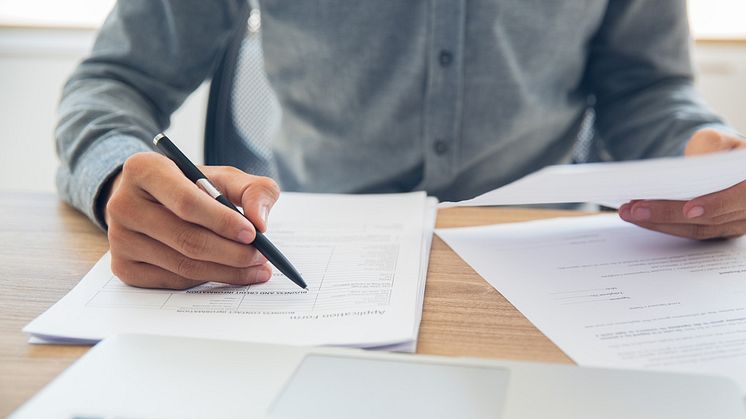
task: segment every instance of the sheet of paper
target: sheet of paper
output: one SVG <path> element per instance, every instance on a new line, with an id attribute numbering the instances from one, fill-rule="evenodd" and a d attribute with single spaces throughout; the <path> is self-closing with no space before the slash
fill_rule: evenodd
<path id="1" fill-rule="evenodd" d="M 724 189 L 746 180 L 746 149 L 723 153 L 718 153 L 696 157 L 681 157 L 637 161 L 549 166 L 514 182 L 471 199 L 459 202 L 442 202 L 439 207 L 542 204 L 561 203 L 595 203 L 617 208 L 626 202 L 635 199 L 687 200 Z"/>
<path id="2" fill-rule="evenodd" d="M 105 255 L 77 286 L 66 296 L 24 329 L 39 341 L 57 341 L 64 339 L 95 341 L 116 333 L 138 333 L 310 345 L 381 346 L 411 342 L 416 339 L 422 307 L 422 296 L 435 214 L 434 202 L 421 193 L 364 196 L 285 193 L 273 209 L 267 236 L 281 249 L 300 271 L 309 286 L 308 290 L 301 290 L 276 270 L 268 283 L 242 287 L 209 283 L 184 291 L 138 289 L 126 286 L 110 272 L 110 254 Z"/>
<path id="3" fill-rule="evenodd" d="M 700 242 L 648 231 L 623 222 L 616 216 L 603 215 L 481 227 L 436 230 L 437 234 L 486 280 L 501 293 L 570 357 L 580 365 L 606 367 L 651 369 L 724 375 L 736 380 L 746 394 L 746 238 L 724 241 Z"/>

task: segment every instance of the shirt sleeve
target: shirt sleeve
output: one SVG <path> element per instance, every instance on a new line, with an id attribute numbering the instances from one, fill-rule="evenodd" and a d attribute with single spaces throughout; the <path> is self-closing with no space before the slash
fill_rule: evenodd
<path id="1" fill-rule="evenodd" d="M 610 0 L 604 19 L 589 45 L 589 58 L 586 71 L 585 80 L 595 100 L 596 127 L 601 154 L 615 160 L 624 160 L 683 154 L 686 143 L 694 132 L 707 126 L 734 133 L 703 101 L 693 87 L 693 73 L 690 58 L 690 42 L 686 3 L 679 0 Z"/>
<path id="2" fill-rule="evenodd" d="M 150 142 L 155 134 L 167 128 L 171 115 L 204 80 L 211 76 L 232 35 L 245 23 L 248 11 L 247 2 L 238 0 L 205 1 L 201 0 L 123 0 L 118 2 L 100 30 L 91 53 L 75 70 L 63 89 L 62 99 L 58 108 L 59 118 L 55 134 L 57 151 L 60 161 L 56 180 L 59 193 L 64 200 L 83 212 L 99 226 L 106 228 L 96 207 L 98 196 L 109 179 L 118 172 L 127 158 L 135 153 L 151 150 Z"/>

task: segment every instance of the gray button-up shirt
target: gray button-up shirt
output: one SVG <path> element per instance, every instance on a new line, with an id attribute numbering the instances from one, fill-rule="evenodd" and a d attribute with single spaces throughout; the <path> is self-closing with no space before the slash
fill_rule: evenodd
<path id="1" fill-rule="evenodd" d="M 385 192 L 423 189 L 445 200 L 465 199 L 489 190 L 549 164 L 567 162 L 588 108 L 596 113 L 593 150 L 612 159 L 633 159 L 679 154 L 695 129 L 720 123 L 693 92 L 685 1 L 679 0 L 366 0 L 267 0 L 261 2 L 265 70 L 282 109 L 281 125 L 272 144 L 278 182 L 286 190 L 337 192 Z M 170 115 L 203 80 L 210 77 L 237 27 L 246 24 L 247 2 L 235 0 L 127 0 L 119 2 L 102 28 L 90 57 L 80 64 L 65 87 L 56 137 L 61 164 L 57 181 L 61 196 L 95 220 L 96 198 L 103 185 L 132 153 L 148 150 L 152 135 L 166 128 Z M 222 144 L 222 150 L 237 150 L 230 163 L 242 168 L 239 144 Z"/>

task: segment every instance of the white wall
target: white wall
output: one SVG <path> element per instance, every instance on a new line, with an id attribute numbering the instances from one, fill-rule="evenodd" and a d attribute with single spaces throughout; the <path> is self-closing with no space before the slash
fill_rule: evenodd
<path id="1" fill-rule="evenodd" d="M 80 30 L 0 29 L 0 190 L 55 191 L 54 180 L 58 163 L 54 147 L 53 133 L 56 120 L 56 108 L 64 82 L 80 60 L 87 54 L 94 39 L 94 32 L 90 30 Z M 202 161 L 202 143 L 206 110 L 208 85 L 205 84 L 193 94 L 175 114 L 169 132 L 188 156 L 198 162 Z"/>
<path id="2" fill-rule="evenodd" d="M 734 127 L 746 135 L 746 41 L 739 43 L 735 42 L 715 43 L 699 43 L 694 50 L 694 61 L 697 74 L 697 86 L 707 102 Z"/>
<path id="3" fill-rule="evenodd" d="M 0 190 L 53 191 L 57 160 L 54 150 L 53 131 L 56 118 L 55 111 L 62 85 L 76 64 L 89 50 L 94 34 L 92 30 L 59 29 L 55 30 L 0 28 Z M 746 132 L 746 43 L 698 44 L 695 50 L 696 67 L 699 73 L 698 83 L 707 101 L 742 132 Z M 202 143 L 207 95 L 207 85 L 200 88 L 174 116 L 172 129 L 168 130 L 194 161 L 202 161 Z"/>

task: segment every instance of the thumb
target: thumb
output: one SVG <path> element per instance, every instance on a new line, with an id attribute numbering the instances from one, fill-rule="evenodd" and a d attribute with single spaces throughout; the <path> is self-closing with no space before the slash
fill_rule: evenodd
<path id="1" fill-rule="evenodd" d="M 269 212 L 279 197 L 281 191 L 275 181 L 268 177 L 251 175 L 231 167 L 203 166 L 203 170 L 208 177 L 229 200 L 243 208 L 244 214 L 260 232 L 266 231 Z"/>
<path id="2" fill-rule="evenodd" d="M 696 131 L 687 144 L 685 151 L 685 156 L 691 156 L 723 151 L 728 151 L 733 149 L 746 147 L 746 141 L 735 136 L 712 128 L 707 128 Z"/>
<path id="3" fill-rule="evenodd" d="M 252 176 L 253 180 L 244 190 L 241 199 L 241 203 L 243 207 L 245 216 L 251 221 L 260 232 L 266 232 L 269 213 L 272 208 L 279 197 L 280 191 L 278 186 L 271 178 L 256 176 Z"/>

